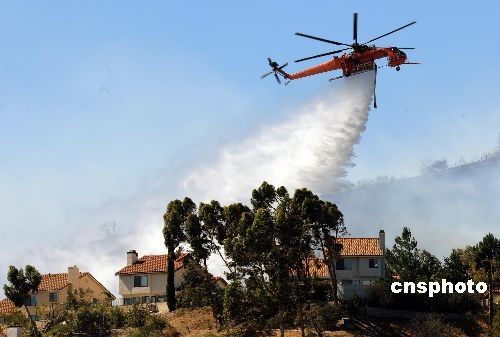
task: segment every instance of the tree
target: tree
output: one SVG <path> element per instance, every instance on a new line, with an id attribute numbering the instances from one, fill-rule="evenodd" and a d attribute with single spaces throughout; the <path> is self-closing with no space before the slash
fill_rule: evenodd
<path id="1" fill-rule="evenodd" d="M 496 238 L 493 234 L 489 233 L 483 239 L 476 247 L 477 252 L 475 261 L 477 268 L 483 269 L 487 274 L 488 285 L 489 293 L 488 299 L 489 305 L 488 312 L 489 310 L 489 324 L 491 325 L 493 321 L 493 301 L 492 297 L 493 283 L 493 277 L 494 273 L 498 268 L 500 261 L 500 240 Z"/>
<path id="2" fill-rule="evenodd" d="M 181 306 L 195 308 L 209 305 L 212 311 L 213 317 L 219 327 L 223 322 L 223 300 L 224 290 L 218 286 L 212 274 L 208 272 L 205 268 L 201 268 L 199 264 L 195 259 L 187 263 L 184 283 L 182 293 L 180 297 Z"/>
<path id="3" fill-rule="evenodd" d="M 466 264 L 462 261 L 462 251 L 458 249 L 453 249 L 449 257 L 444 258 L 443 275 L 445 279 L 453 283 L 462 282 L 466 282 L 469 278 L 468 272 Z"/>
<path id="4" fill-rule="evenodd" d="M 340 259 L 340 254 L 342 247 L 338 239 L 347 234 L 347 230 L 343 220 L 343 215 L 334 203 L 322 201 L 309 190 L 304 188 L 296 191 L 294 198 L 296 203 L 301 204 L 302 214 L 308 223 L 313 240 L 314 248 L 320 250 L 323 254 L 328 270 L 331 290 L 333 295 L 334 302 L 338 304 L 338 290 L 335 263 Z"/>
<path id="5" fill-rule="evenodd" d="M 413 281 L 420 279 L 420 263 L 419 258 L 420 252 L 417 246 L 417 241 L 413 238 L 410 229 L 404 226 L 401 236 L 397 236 L 395 239 L 395 243 L 392 249 L 387 249 L 386 258 L 389 274 L 399 276 L 401 281 Z"/>
<path id="6" fill-rule="evenodd" d="M 183 201 L 177 200 L 172 201 L 168 204 L 166 213 L 164 215 L 164 223 L 163 234 L 168 256 L 167 261 L 167 304 L 170 311 L 174 311 L 176 307 L 175 288 L 175 281 L 174 281 L 176 253 L 175 252 L 176 248 L 185 240 L 185 234 L 184 230 L 186 221 L 193 213 L 196 207 L 194 203 L 189 198 L 185 198 Z"/>
<path id="7" fill-rule="evenodd" d="M 418 255 L 419 265 L 419 278 L 426 281 L 434 280 L 439 278 L 442 273 L 442 268 L 441 263 L 438 258 L 426 250 L 421 250 Z"/>
<path id="8" fill-rule="evenodd" d="M 4 293 L 7 298 L 13 302 L 15 306 L 19 308 L 24 307 L 30 320 L 33 333 L 37 337 L 41 336 L 31 315 L 27 307 L 26 300 L 32 293 L 36 293 L 41 282 L 41 276 L 34 266 L 26 265 L 24 272 L 22 268 L 18 269 L 14 266 L 10 266 L 7 275 L 7 279 L 10 284 L 4 286 Z"/>

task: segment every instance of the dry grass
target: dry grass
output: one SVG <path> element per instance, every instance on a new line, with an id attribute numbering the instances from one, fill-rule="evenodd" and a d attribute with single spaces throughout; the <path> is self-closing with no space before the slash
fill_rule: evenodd
<path id="1" fill-rule="evenodd" d="M 210 308 L 201 308 L 199 309 L 179 309 L 172 313 L 167 313 L 166 317 L 170 325 L 174 326 L 179 331 L 183 337 L 201 337 L 205 335 L 208 337 L 211 333 L 214 337 L 220 335 L 216 333 L 216 323 L 212 315 Z"/>

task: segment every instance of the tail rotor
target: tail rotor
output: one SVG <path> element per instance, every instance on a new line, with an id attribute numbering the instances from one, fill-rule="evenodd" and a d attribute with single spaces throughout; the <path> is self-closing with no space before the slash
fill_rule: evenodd
<path id="1" fill-rule="evenodd" d="M 286 64 L 280 66 L 277 62 L 272 61 L 272 59 L 268 57 L 268 62 L 269 66 L 273 69 L 269 72 L 264 74 L 260 77 L 262 79 L 272 74 L 274 74 L 275 78 L 279 85 L 281 82 L 280 76 L 284 77 L 282 78 L 287 78 L 285 73 L 282 69 L 286 67 L 289 63 L 284 63 Z"/>

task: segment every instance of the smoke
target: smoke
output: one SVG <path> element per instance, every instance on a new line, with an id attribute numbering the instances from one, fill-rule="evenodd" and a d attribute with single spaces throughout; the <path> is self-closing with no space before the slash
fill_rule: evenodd
<path id="1" fill-rule="evenodd" d="M 110 219 L 116 219 L 119 224 L 130 224 L 127 230 L 112 234 L 103 239 L 90 241 L 79 233 L 56 245 L 39 245 L 29 247 L 8 262 L 20 266 L 28 263 L 34 265 L 43 273 L 65 272 L 68 266 L 77 265 L 81 271 L 89 271 L 113 293 L 118 296 L 118 282 L 115 272 L 125 265 L 125 252 L 135 248 L 140 255 L 165 253 L 162 234 L 162 216 L 166 202 L 176 195 L 188 195 L 196 201 L 216 199 L 224 203 L 248 200 L 252 190 L 265 180 L 275 185 L 283 185 L 289 188 L 309 187 L 317 193 L 332 191 L 341 184 L 347 168 L 352 166 L 353 146 L 359 142 L 361 133 L 365 130 L 373 89 L 374 73 L 369 72 L 341 81 L 334 82 L 328 90 L 292 113 L 287 120 L 258 130 L 253 136 L 223 147 L 212 163 L 193 167 L 187 175 L 179 178 L 181 183 L 178 189 L 160 182 L 153 190 L 147 189 L 130 198 L 112 200 L 95 209 L 71 210 L 70 221 L 79 228 L 89 229 L 88 224 L 98 224 L 109 223 Z M 214 258 L 209 261 L 209 270 L 216 275 L 223 275 L 225 268 L 220 259 Z M 0 261 L 1 270 L 6 270 L 7 266 Z"/>
<path id="2" fill-rule="evenodd" d="M 374 72 L 368 72 L 341 81 L 335 82 L 329 90 L 299 109 L 284 122 L 262 128 L 257 134 L 238 143 L 226 145 L 220 152 L 214 162 L 194 170 L 183 180 L 183 190 L 201 200 L 214 199 L 230 202 L 248 198 L 250 191 L 265 180 L 275 185 L 282 185 L 291 189 L 307 187 L 318 193 L 330 192 L 341 185 L 341 178 L 346 176 L 346 168 L 354 165 L 351 160 L 353 156 L 353 146 L 359 142 L 361 134 L 365 129 L 372 97 Z"/>
<path id="3" fill-rule="evenodd" d="M 373 181 L 327 196 L 336 202 L 343 214 L 349 232 L 355 236 L 361 235 L 376 236 L 380 229 L 384 229 L 388 238 L 386 244 L 390 248 L 396 235 L 400 235 L 403 226 L 408 226 L 419 243 L 420 247 L 428 250 L 440 258 L 449 255 L 452 248 L 460 248 L 478 243 L 488 232 L 498 236 L 498 220 L 500 216 L 500 204 L 497 199 L 500 194 L 500 155 L 496 154 L 479 161 L 457 166 L 444 165 L 445 159 L 430 165 L 432 169 L 426 170 L 424 175 L 403 179 L 390 179 Z"/>

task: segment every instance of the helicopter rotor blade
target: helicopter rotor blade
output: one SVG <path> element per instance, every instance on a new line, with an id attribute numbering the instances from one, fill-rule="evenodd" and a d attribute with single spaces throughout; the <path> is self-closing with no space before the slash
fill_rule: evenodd
<path id="1" fill-rule="evenodd" d="M 281 80 L 280 80 L 278 75 L 275 73 L 274 74 L 276 79 L 279 84 L 281 84 Z"/>
<path id="2" fill-rule="evenodd" d="M 398 49 L 403 50 L 413 50 L 417 48 L 413 47 L 397 47 Z"/>
<path id="3" fill-rule="evenodd" d="M 374 41 L 386 36 L 387 36 L 405 28 L 412 25 L 416 23 L 416 21 L 414 21 L 410 23 L 403 26 L 392 31 L 377 37 L 364 43 L 365 44 L 367 44 Z"/>
<path id="4" fill-rule="evenodd" d="M 357 33 L 358 31 L 358 13 L 354 13 L 353 24 L 353 39 L 356 44 L 358 43 Z"/>
<path id="5" fill-rule="evenodd" d="M 313 59 L 316 58 L 330 55 L 339 53 L 346 50 L 350 49 L 352 48 L 345 48 L 343 49 L 334 51 L 317 55 L 316 55 L 309 57 L 304 58 L 297 60 L 293 61 L 296 62 L 301 62 L 307 60 Z"/>
<path id="6" fill-rule="evenodd" d="M 280 69 L 280 70 L 284 68 L 288 65 L 288 64 L 289 63 L 285 63 L 285 64 L 277 68 Z"/>
<path id="7" fill-rule="evenodd" d="M 272 74 L 274 71 L 271 71 L 267 73 L 259 77 L 262 79 Z"/>
<path id="8" fill-rule="evenodd" d="M 343 45 L 351 47 L 351 45 L 331 40 L 326 39 L 313 36 L 297 32 L 297 33 L 294 34 L 296 35 L 312 39 L 328 43 L 338 45 Z"/>

